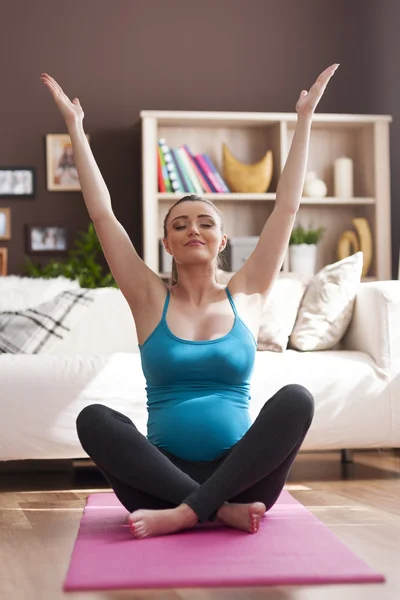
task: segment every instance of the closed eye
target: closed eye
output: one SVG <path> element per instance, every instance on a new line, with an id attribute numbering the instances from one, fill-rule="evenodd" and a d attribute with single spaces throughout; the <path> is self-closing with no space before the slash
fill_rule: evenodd
<path id="1" fill-rule="evenodd" d="M 210 228 L 208 227 L 213 227 L 213 225 L 208 224 L 204 224 L 202 225 L 201 226 L 201 227 L 205 227 Z M 175 229 L 178 230 L 179 230 L 185 227 L 185 226 L 181 225 L 183 226 L 176 226 Z"/>

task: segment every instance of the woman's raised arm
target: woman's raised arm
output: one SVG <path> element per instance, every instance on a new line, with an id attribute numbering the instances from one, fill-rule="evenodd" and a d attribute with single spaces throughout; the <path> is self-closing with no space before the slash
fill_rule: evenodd
<path id="1" fill-rule="evenodd" d="M 72 144 L 75 165 L 77 169 L 83 195 L 90 217 L 93 222 L 108 264 L 115 279 L 135 315 L 135 310 L 148 305 L 154 289 L 159 290 L 164 285 L 161 280 L 144 262 L 137 253 L 125 229 L 116 218 L 112 209 L 110 194 L 95 160 L 83 128 L 83 121 L 84 113 L 78 99 L 74 98 L 71 102 L 56 81 L 48 75 L 43 72 L 41 79 L 51 93 L 57 106 L 65 120 Z"/>
<path id="2" fill-rule="evenodd" d="M 74 156 L 74 160 L 78 173 L 81 187 L 84 198 L 90 217 L 94 221 L 112 212 L 112 208 L 110 194 L 95 160 L 86 136 L 84 132 L 83 124 L 84 112 L 77 97 L 71 101 L 56 81 L 46 73 L 41 73 L 41 79 L 51 93 L 56 104 L 64 118 L 72 143 Z"/>

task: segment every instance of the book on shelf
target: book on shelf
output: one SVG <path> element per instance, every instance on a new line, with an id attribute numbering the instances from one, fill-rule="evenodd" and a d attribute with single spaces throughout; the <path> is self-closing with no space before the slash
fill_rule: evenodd
<path id="1" fill-rule="evenodd" d="M 158 188 L 160 192 L 166 192 L 166 188 L 163 177 L 160 155 L 159 151 L 157 151 L 157 168 L 158 184 Z"/>
<path id="2" fill-rule="evenodd" d="M 201 155 L 195 155 L 193 157 L 196 162 L 198 168 L 202 174 L 205 181 L 207 182 L 210 189 L 211 193 L 216 193 L 219 191 L 218 186 L 215 185 L 207 172 L 210 169 L 204 169 L 200 159 L 201 159 Z"/>
<path id="3" fill-rule="evenodd" d="M 184 192 L 184 188 L 178 172 L 175 166 L 170 149 L 164 138 L 160 138 L 158 142 L 159 147 L 163 155 L 167 171 L 167 175 L 169 178 L 173 192 Z"/>
<path id="4" fill-rule="evenodd" d="M 212 189 L 204 177 L 196 162 L 194 157 L 190 150 L 190 149 L 185 143 L 183 146 L 188 156 L 196 176 L 199 181 L 202 188 L 203 188 L 203 192 L 209 193 L 213 191 Z"/>
<path id="5" fill-rule="evenodd" d="M 171 148 L 171 153 L 178 171 L 180 173 L 181 179 L 183 183 L 184 192 L 189 193 L 194 193 L 195 190 L 191 183 L 189 178 L 185 171 L 184 166 L 179 157 L 178 153 L 176 149 Z"/>
<path id="6" fill-rule="evenodd" d="M 163 178 L 165 189 L 166 187 L 166 192 L 172 192 L 173 190 L 170 179 L 169 180 L 168 172 L 165 161 L 163 153 L 160 146 L 158 146 L 158 153 L 160 161 L 161 167 L 162 178 Z"/>
<path id="7" fill-rule="evenodd" d="M 224 180 L 207 154 L 200 154 L 194 155 L 187 144 L 182 144 L 175 148 L 170 148 L 164 138 L 158 139 L 158 192 L 193 193 L 201 195 L 203 193 L 222 193 L 230 191 Z"/>
<path id="8" fill-rule="evenodd" d="M 207 154 L 203 154 L 202 156 L 208 164 L 211 170 L 218 182 L 222 192 L 230 192 L 230 190 L 221 176 L 219 172 L 215 167 L 210 158 Z"/>
<path id="9" fill-rule="evenodd" d="M 224 191 L 221 186 L 214 173 L 210 167 L 208 162 L 205 159 L 205 155 L 199 153 L 196 157 L 197 161 L 198 159 L 199 164 L 208 178 L 214 188 L 216 193 L 220 193 Z"/>
<path id="10" fill-rule="evenodd" d="M 183 164 L 183 166 L 188 176 L 196 194 L 202 194 L 203 190 L 201 185 L 192 166 L 191 162 L 186 150 L 183 146 L 179 146 L 177 149 L 178 154 Z"/>

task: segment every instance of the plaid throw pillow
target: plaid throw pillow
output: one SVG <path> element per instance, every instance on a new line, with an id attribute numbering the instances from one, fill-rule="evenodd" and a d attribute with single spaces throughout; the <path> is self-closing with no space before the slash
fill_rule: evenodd
<path id="1" fill-rule="evenodd" d="M 67 335 L 70 330 L 86 312 L 87 308 L 94 300 L 92 290 L 81 288 L 77 290 L 68 290 L 59 294 L 52 299 L 33 308 L 16 311 L 0 311 L 0 353 L 23 353 L 27 354 L 42 353 L 49 349 L 51 345 Z"/>

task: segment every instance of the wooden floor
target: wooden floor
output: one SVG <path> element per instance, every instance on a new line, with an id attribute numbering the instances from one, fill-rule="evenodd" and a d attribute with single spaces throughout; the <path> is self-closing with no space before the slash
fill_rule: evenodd
<path id="1" fill-rule="evenodd" d="M 35 464 L 36 468 L 43 467 L 41 472 L 24 473 L 15 471 L 16 464 L 4 463 L 0 468 L 0 600 L 55 600 L 68 597 L 80 600 L 130 598 L 134 600 L 259 600 L 263 599 L 286 600 L 400 600 L 400 460 L 398 451 L 381 451 L 353 452 L 353 463 L 341 463 L 339 453 L 301 453 L 297 456 L 285 488 L 339 537 L 346 546 L 367 562 L 370 567 L 384 574 L 387 581 L 381 584 L 265 587 L 253 588 L 197 589 L 107 592 L 63 593 L 61 588 L 66 574 L 87 495 L 97 490 L 104 491 L 109 488 L 96 469 L 74 468 L 65 462 L 57 463 L 58 472 L 44 471 L 45 463 Z"/>

